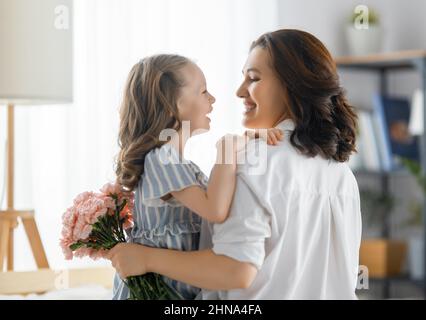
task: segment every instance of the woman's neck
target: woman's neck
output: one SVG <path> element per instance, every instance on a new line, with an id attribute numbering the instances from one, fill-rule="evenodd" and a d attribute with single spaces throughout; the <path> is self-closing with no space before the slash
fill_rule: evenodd
<path id="1" fill-rule="evenodd" d="M 276 121 L 272 127 L 276 127 L 278 124 L 287 119 L 288 119 L 288 117 L 285 112 L 282 116 L 281 114 L 281 117 Z"/>

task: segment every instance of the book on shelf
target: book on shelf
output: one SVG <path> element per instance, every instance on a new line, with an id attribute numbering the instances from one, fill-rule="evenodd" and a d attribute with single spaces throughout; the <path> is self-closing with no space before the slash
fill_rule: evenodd
<path id="1" fill-rule="evenodd" d="M 412 135 L 409 130 L 410 116 L 411 109 L 409 100 L 402 97 L 393 97 L 376 94 L 373 98 L 373 106 L 372 110 L 365 111 L 359 110 L 358 114 L 359 126 L 357 141 L 358 154 L 351 157 L 349 164 L 353 170 L 383 171 L 387 172 L 396 170 L 402 167 L 400 160 L 401 157 L 408 158 L 412 160 L 419 161 L 419 152 L 418 137 Z"/>
<path id="2" fill-rule="evenodd" d="M 378 149 L 377 145 L 376 136 L 374 132 L 374 125 L 373 120 L 372 113 L 367 111 L 359 111 L 358 116 L 358 133 L 356 146 L 358 153 L 351 156 L 349 164 L 352 169 L 356 170 L 365 169 L 365 170 L 378 171 L 381 169 L 380 164 L 380 158 L 378 153 Z"/>
<path id="3" fill-rule="evenodd" d="M 374 107 L 382 124 L 379 128 L 384 139 L 381 152 L 383 169 L 387 171 L 395 170 L 401 168 L 400 158 L 407 158 L 415 161 L 419 161 L 419 144 L 418 137 L 414 136 L 410 133 L 409 127 L 411 110 L 409 98 L 401 97 L 395 97 L 380 95 L 375 95 L 373 102 Z"/>
<path id="4" fill-rule="evenodd" d="M 423 115 L 424 103 L 424 96 L 422 90 L 418 89 L 414 92 L 412 99 L 411 111 L 409 127 L 410 133 L 414 135 L 421 135 L 423 134 L 424 126 L 423 121 L 424 113 Z"/>

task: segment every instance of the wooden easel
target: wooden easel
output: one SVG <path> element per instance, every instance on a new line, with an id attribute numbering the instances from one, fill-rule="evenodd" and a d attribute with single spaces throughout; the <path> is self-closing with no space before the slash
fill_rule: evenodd
<path id="1" fill-rule="evenodd" d="M 14 230 L 21 220 L 29 241 L 38 268 L 50 268 L 47 259 L 41 240 L 35 220 L 33 210 L 15 210 L 14 207 L 14 104 L 8 104 L 8 131 L 7 164 L 8 168 L 7 173 L 7 210 L 0 210 L 0 272 L 4 272 L 4 265 L 7 260 L 7 270 L 11 272 L 14 268 Z"/>

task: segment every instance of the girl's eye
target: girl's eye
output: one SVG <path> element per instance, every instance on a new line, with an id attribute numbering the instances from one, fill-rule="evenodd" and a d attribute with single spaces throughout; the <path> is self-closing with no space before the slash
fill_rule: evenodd
<path id="1" fill-rule="evenodd" d="M 260 80 L 261 79 L 255 78 L 249 78 L 249 81 L 252 82 L 256 82 Z"/>

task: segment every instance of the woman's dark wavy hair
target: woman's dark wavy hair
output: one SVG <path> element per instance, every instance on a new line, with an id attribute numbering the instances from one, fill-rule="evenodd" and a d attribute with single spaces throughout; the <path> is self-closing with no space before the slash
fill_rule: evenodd
<path id="1" fill-rule="evenodd" d="M 295 123 L 295 129 L 291 135 L 290 140 L 291 144 L 303 154 L 309 157 L 313 157 L 319 154 L 326 159 L 333 159 L 340 162 L 347 161 L 352 152 L 356 152 L 355 146 L 357 126 L 357 116 L 352 106 L 348 104 L 344 90 L 340 85 L 335 63 L 326 47 L 314 36 L 304 31 L 289 29 L 284 29 L 264 34 L 252 43 L 250 50 L 259 47 L 267 49 L 272 59 L 272 66 L 287 92 L 289 115 Z"/>

